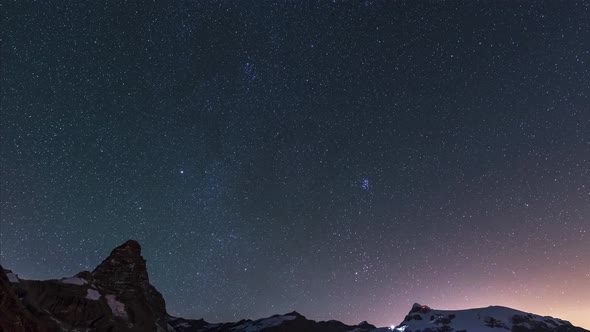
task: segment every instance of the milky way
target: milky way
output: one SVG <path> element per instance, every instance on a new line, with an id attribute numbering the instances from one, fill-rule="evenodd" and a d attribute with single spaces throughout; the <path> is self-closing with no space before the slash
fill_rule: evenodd
<path id="1" fill-rule="evenodd" d="M 467 308 L 496 304 L 562 318 L 590 329 L 590 159 L 590 2 L 561 1 L 507 2 L 334 1 L 308 2 L 197 1 L 113 2 L 44 1 L 39 3 L 12 2 L 2 5 L 1 70 L 1 264 L 25 278 L 55 278 L 94 268 L 115 246 L 132 237 L 141 242 L 152 282 L 164 295 L 170 313 L 217 322 L 260 317 L 296 310 L 312 319 L 337 319 L 348 323 L 369 322 L 383 326 L 399 323 L 415 301 L 437 308 Z"/>

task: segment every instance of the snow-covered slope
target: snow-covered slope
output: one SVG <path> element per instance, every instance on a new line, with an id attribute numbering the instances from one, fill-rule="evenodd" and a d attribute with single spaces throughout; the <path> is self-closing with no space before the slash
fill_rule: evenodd
<path id="1" fill-rule="evenodd" d="M 497 332 L 502 330 L 506 330 L 516 332 L 538 332 L 561 331 L 586 331 L 582 329 L 572 326 L 569 322 L 551 317 L 532 314 L 509 308 L 500 306 L 462 310 L 437 310 L 415 303 L 411 310 L 402 323 L 391 329 L 400 332 L 433 332 L 454 331 L 458 332 L 462 331 L 469 332 L 473 331 L 484 332 Z"/>

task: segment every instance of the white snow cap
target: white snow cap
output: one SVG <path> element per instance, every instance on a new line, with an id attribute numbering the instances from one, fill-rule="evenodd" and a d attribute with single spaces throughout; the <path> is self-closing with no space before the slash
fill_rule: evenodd
<path id="1" fill-rule="evenodd" d="M 558 319 L 531 314 L 510 308 L 499 306 L 462 310 L 438 310 L 415 304 L 405 320 L 398 326 L 391 327 L 390 329 L 396 331 L 413 331 L 429 329 L 435 329 L 447 325 L 455 330 L 461 330 L 487 332 L 498 332 L 499 328 L 509 330 L 514 326 L 532 327 L 531 324 L 544 323 L 555 327 L 569 323 Z"/>

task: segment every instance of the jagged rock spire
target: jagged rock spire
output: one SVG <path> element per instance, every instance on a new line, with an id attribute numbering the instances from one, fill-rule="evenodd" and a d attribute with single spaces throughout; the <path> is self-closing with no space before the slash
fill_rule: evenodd
<path id="1" fill-rule="evenodd" d="M 136 240 L 129 240 L 112 250 L 111 254 L 92 272 L 94 279 L 104 287 L 117 292 L 124 292 L 139 287 L 146 289 L 149 284 L 149 279 L 146 266 L 146 261 L 141 255 L 141 246 Z"/>
<path id="2" fill-rule="evenodd" d="M 95 286 L 101 291 L 116 296 L 119 302 L 124 303 L 131 311 L 135 318 L 132 324 L 140 330 L 140 326 L 149 325 L 147 322 L 155 322 L 160 326 L 166 326 L 165 320 L 166 314 L 165 302 L 161 294 L 150 284 L 145 260 L 141 254 L 141 246 L 136 240 L 129 240 L 112 250 L 111 254 L 99 265 L 91 273 L 91 278 Z"/>

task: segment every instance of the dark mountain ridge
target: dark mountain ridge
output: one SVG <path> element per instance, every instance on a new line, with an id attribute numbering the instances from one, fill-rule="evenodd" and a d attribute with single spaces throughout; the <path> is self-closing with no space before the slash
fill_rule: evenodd
<path id="1" fill-rule="evenodd" d="M 558 319 L 530 314 L 503 307 L 494 307 L 456 311 L 440 311 L 416 304 L 398 327 L 378 328 L 366 322 L 350 326 L 335 320 L 318 322 L 308 319 L 296 312 L 255 320 L 242 320 L 237 322 L 212 324 L 202 319 L 197 320 L 174 317 L 167 313 L 165 301 L 157 289 L 150 284 L 145 260 L 141 255 L 141 246 L 137 241 L 129 240 L 116 248 L 92 271 L 83 271 L 70 278 L 55 280 L 21 280 L 11 271 L 0 267 L 0 332 L 191 332 L 350 332 L 389 331 L 393 330 L 409 332 L 478 331 L 495 331 L 508 330 L 516 332 L 590 332 Z"/>

